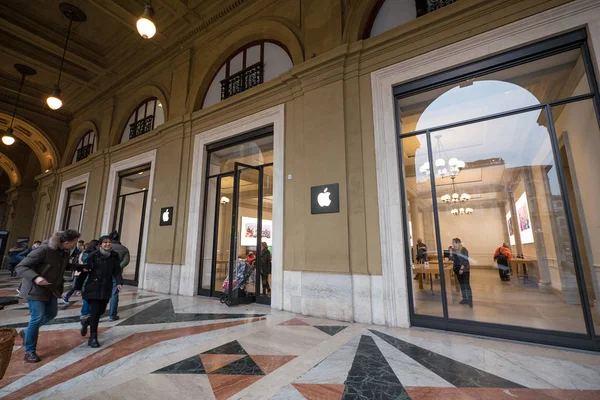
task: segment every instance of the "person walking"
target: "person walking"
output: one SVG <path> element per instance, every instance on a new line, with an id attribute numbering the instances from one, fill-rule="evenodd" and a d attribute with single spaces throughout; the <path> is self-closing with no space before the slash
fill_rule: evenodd
<path id="1" fill-rule="evenodd" d="M 74 268 L 69 262 L 71 250 L 75 247 L 80 236 L 79 232 L 71 230 L 54 233 L 47 241 L 27 255 L 16 267 L 16 271 L 22 280 L 22 289 L 19 296 L 26 299 L 29 307 L 30 315 L 30 320 L 26 329 L 18 332 L 23 340 L 25 349 L 24 362 L 29 363 L 36 363 L 42 361 L 36 352 L 39 331 L 40 327 L 55 318 L 57 314 L 57 299 L 63 295 L 63 277 L 65 270 Z"/>
<path id="2" fill-rule="evenodd" d="M 416 247 L 417 255 L 416 260 L 418 264 L 423 264 L 426 260 L 427 262 L 427 246 L 420 237 L 419 239 L 418 237 Z"/>
<path id="3" fill-rule="evenodd" d="M 81 322 L 81 335 L 86 336 L 89 325 L 90 331 L 90 336 L 88 341 L 88 345 L 93 348 L 101 347 L 98 341 L 98 326 L 100 318 L 105 311 L 108 303 L 112 295 L 113 282 L 116 282 L 117 290 L 122 290 L 122 277 L 119 256 L 113 249 L 112 239 L 108 236 L 102 236 L 99 240 L 100 246 L 98 250 L 90 254 L 84 269 L 87 270 L 88 276 L 84 285 L 82 294 L 84 299 L 90 304 L 91 310 L 91 316 Z"/>
<path id="4" fill-rule="evenodd" d="M 83 285 L 83 281 L 88 275 L 80 271 L 74 271 L 74 278 L 70 289 L 60 300 L 65 304 L 70 304 L 70 298 L 76 291 L 80 291 Z M 77 258 L 74 263 L 75 264 L 81 265 L 85 264 L 88 257 L 91 253 L 97 250 L 98 244 L 98 240 L 92 240 L 86 249 L 81 250 Z M 83 241 L 79 241 L 80 245 Z M 82 310 L 84 308 L 82 304 Z M 89 316 L 89 313 L 86 315 Z"/>
<path id="5" fill-rule="evenodd" d="M 10 277 L 14 277 L 18 275 L 15 270 L 16 265 L 20 262 L 17 255 L 26 250 L 26 244 L 21 242 L 17 242 L 15 246 L 8 251 Z"/>
<path id="6" fill-rule="evenodd" d="M 453 261 L 453 270 L 458 279 L 461 288 L 462 298 L 460 304 L 466 304 L 470 307 L 473 307 L 472 292 L 470 282 L 470 269 L 469 254 L 467 249 L 463 245 L 460 238 L 454 238 L 452 242 L 452 247 L 451 258 Z"/>
<path id="7" fill-rule="evenodd" d="M 496 249 L 494 256 L 494 260 L 498 265 L 499 274 L 501 281 L 510 281 L 510 275 L 509 261 L 513 258 L 509 247 L 506 241 L 503 245 Z"/>
<path id="8" fill-rule="evenodd" d="M 110 235 L 112 242 L 112 249 L 118 254 L 120 262 L 121 272 L 129 264 L 130 260 L 130 253 L 127 247 L 121 244 L 120 240 L 120 236 L 117 231 L 113 231 Z M 119 290 L 117 288 L 117 284 L 115 280 L 113 283 L 112 295 L 110 300 L 109 319 L 110 321 L 114 321 L 119 319 L 118 312 Z"/>
<path id="9" fill-rule="evenodd" d="M 260 265 L 260 272 L 262 283 L 262 289 L 263 295 L 270 294 L 271 290 L 269 285 L 268 278 L 272 271 L 272 267 L 271 254 L 269 250 L 268 251 L 268 246 L 266 242 L 261 242 Z"/>
<path id="10" fill-rule="evenodd" d="M 79 260 L 79 264 L 86 265 L 91 254 L 98 250 L 99 246 L 99 240 L 91 240 L 86 249 L 80 256 Z M 82 305 L 80 313 L 80 320 L 83 321 L 89 318 L 91 313 L 91 308 L 89 303 L 84 299 L 83 300 Z M 85 282 L 88 276 L 87 272 L 83 271 L 81 275 L 78 277 L 77 288 L 76 290 L 82 290 Z"/>

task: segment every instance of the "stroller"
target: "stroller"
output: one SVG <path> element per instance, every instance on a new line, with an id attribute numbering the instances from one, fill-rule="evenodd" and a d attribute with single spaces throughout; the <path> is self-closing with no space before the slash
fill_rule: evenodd
<path id="1" fill-rule="evenodd" d="M 252 271 L 250 267 L 245 260 L 241 259 L 238 262 L 234 271 L 234 275 L 232 291 L 232 297 L 243 298 L 241 297 L 246 297 L 246 286 L 250 277 Z M 232 303 L 232 302 L 228 295 L 229 291 L 229 274 L 225 279 L 222 286 L 222 293 L 220 298 L 220 302 L 227 304 L 229 307 Z"/>

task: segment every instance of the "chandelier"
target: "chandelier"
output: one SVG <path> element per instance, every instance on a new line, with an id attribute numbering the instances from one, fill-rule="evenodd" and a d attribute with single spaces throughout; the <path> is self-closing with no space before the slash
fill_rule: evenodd
<path id="1" fill-rule="evenodd" d="M 452 194 L 446 194 L 440 197 L 440 201 L 445 204 L 449 204 L 451 203 L 457 205 L 461 203 L 465 203 L 471 199 L 471 195 L 463 191 L 460 195 L 456 187 L 455 180 L 456 176 L 451 176 L 452 182 Z M 473 213 L 473 209 L 469 207 L 463 208 L 465 207 L 456 207 L 451 210 L 451 215 L 468 215 Z"/>
<path id="2" fill-rule="evenodd" d="M 436 149 L 432 153 L 434 157 L 437 157 L 434 162 L 435 169 L 434 170 L 434 174 L 443 178 L 448 176 L 453 177 L 457 176 L 466 165 L 464 161 L 454 157 L 449 159 L 446 152 L 441 143 L 441 135 L 435 136 L 436 142 Z M 429 175 L 431 168 L 430 164 L 427 160 L 419 169 L 420 172 L 425 175 Z"/>

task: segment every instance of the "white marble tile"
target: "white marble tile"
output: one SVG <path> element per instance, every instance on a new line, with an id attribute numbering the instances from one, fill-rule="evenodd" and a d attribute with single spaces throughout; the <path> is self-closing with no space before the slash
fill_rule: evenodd
<path id="1" fill-rule="evenodd" d="M 346 290 L 352 290 L 353 302 L 353 321 L 360 323 L 371 324 L 373 319 L 372 310 L 372 292 L 371 279 L 370 275 L 352 275 L 352 286 Z"/>
<path id="2" fill-rule="evenodd" d="M 332 319 L 349 322 L 353 320 L 353 300 L 351 287 L 353 278 L 349 275 L 302 272 L 302 314 L 307 315 Z"/>
<path id="3" fill-rule="evenodd" d="M 145 279 L 145 283 L 144 288 L 149 291 L 153 292 L 166 293 L 166 294 L 170 293 L 171 285 L 172 265 L 168 264 L 160 264 L 146 263 Z"/>
<path id="4" fill-rule="evenodd" d="M 215 398 L 207 375 L 199 374 L 170 374 L 166 375 L 158 374 L 149 374 L 85 398 L 87 400 L 138 400 L 161 399 L 183 399 L 190 398 L 211 400 Z"/>
<path id="5" fill-rule="evenodd" d="M 306 400 L 306 399 L 296 388 L 291 385 L 287 385 L 282 391 L 271 397 L 270 396 L 270 400 Z"/>
<path id="6" fill-rule="evenodd" d="M 293 383 L 324 384 L 343 384 L 347 378 L 348 372 L 350 371 L 358 346 L 360 339 L 360 335 L 358 335 L 340 349 L 322 361 Z"/>

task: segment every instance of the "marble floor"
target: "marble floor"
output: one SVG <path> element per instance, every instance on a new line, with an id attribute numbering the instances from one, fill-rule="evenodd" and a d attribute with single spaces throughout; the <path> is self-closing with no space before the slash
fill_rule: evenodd
<path id="1" fill-rule="evenodd" d="M 100 349 L 89 348 L 79 333 L 80 298 L 72 297 L 72 305 L 61 306 L 57 318 L 41 329 L 38 348 L 42 363 L 24 364 L 21 339 L 17 338 L 7 373 L 0 382 L 0 398 L 7 399 L 259 399 L 290 400 L 311 399 L 407 399 L 420 400 L 487 399 L 600 399 L 600 354 L 529 345 L 426 330 L 388 328 L 379 326 L 345 323 L 272 310 L 267 306 L 251 305 L 228 308 L 217 300 L 156 294 L 127 287 L 120 295 L 120 320 L 111 322 L 105 317 L 101 320 Z M 21 328 L 27 325 L 28 311 L 25 304 L 6 305 L 0 313 L 0 325 Z M 18 282 L 0 274 L 0 297 L 13 297 Z"/>
<path id="2" fill-rule="evenodd" d="M 561 297 L 553 293 L 542 293 L 532 280 L 517 279 L 514 275 L 510 282 L 501 282 L 497 270 L 491 269 L 473 268 L 471 272 L 470 282 L 473 294 L 474 307 L 470 308 L 459 304 L 461 297 L 460 293 L 455 286 L 448 293 L 448 313 L 450 318 L 461 319 L 541 329 L 583 333 L 587 333 L 582 308 L 579 303 L 571 304 L 566 303 Z M 419 289 L 418 282 L 414 281 L 415 298 L 417 307 L 417 313 L 422 315 L 443 316 L 439 279 L 434 279 L 433 285 L 429 282 L 424 282 L 423 289 Z M 592 308 L 595 330 L 600 332 L 600 318 L 596 310 Z"/>

